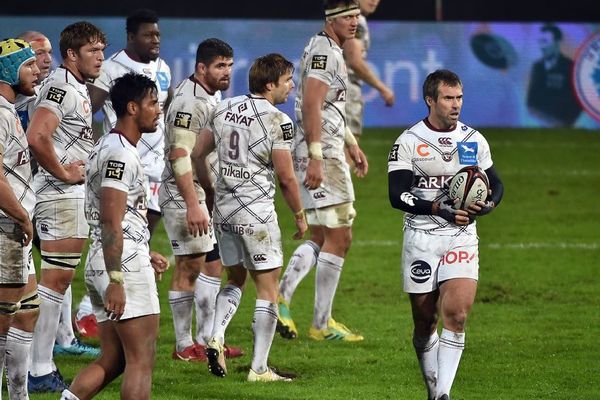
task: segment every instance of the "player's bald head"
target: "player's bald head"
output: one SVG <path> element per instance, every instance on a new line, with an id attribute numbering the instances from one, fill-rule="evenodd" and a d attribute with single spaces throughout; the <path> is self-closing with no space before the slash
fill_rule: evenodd
<path id="1" fill-rule="evenodd" d="M 18 38 L 30 43 L 36 41 L 47 39 L 48 39 L 43 33 L 36 31 L 25 31 L 18 36 Z"/>

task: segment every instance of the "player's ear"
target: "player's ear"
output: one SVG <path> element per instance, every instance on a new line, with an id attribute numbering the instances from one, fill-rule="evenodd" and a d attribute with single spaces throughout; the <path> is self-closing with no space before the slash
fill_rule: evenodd
<path id="1" fill-rule="evenodd" d="M 267 83 L 265 87 L 268 90 L 266 91 L 271 91 L 275 88 L 276 84 L 272 82 L 268 82 L 270 83 Z"/>
<path id="2" fill-rule="evenodd" d="M 68 48 L 67 51 L 67 57 L 69 60 L 70 61 L 74 62 L 76 59 L 77 55 L 77 51 L 71 48 Z"/>
<path id="3" fill-rule="evenodd" d="M 132 115 L 136 115 L 138 111 L 138 104 L 134 101 L 129 101 L 127 104 L 127 110 L 128 114 Z"/>
<path id="4" fill-rule="evenodd" d="M 198 64 L 197 62 L 196 68 L 199 73 L 199 74 L 203 75 L 206 74 L 207 67 L 204 63 L 200 62 Z"/>
<path id="5" fill-rule="evenodd" d="M 425 100 L 427 105 L 431 107 L 433 105 L 434 101 L 432 97 L 430 96 L 426 96 Z"/>

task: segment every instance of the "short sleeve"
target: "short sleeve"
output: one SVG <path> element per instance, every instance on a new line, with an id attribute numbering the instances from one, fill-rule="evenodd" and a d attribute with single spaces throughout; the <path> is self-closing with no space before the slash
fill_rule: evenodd
<path id="1" fill-rule="evenodd" d="M 412 141 L 410 138 L 409 131 L 404 131 L 398 138 L 391 148 L 388 158 L 388 172 L 399 170 L 413 170 L 412 157 Z"/>
<path id="2" fill-rule="evenodd" d="M 134 153 L 126 148 L 121 148 L 119 149 L 115 149 L 107 156 L 106 160 L 103 164 L 100 172 L 102 177 L 101 187 L 110 187 L 125 192 L 129 192 L 130 189 L 136 181 L 139 168 L 139 161 Z"/>
<path id="3" fill-rule="evenodd" d="M 334 53 L 330 47 L 319 46 L 309 57 L 307 61 L 308 65 L 307 66 L 308 70 L 307 77 L 315 78 L 329 85 L 333 83 L 339 67 L 337 65 L 338 61 Z"/>
<path id="4" fill-rule="evenodd" d="M 76 111 L 77 105 L 78 95 L 73 87 L 65 83 L 52 83 L 45 87 L 38 97 L 36 104 L 36 108 L 41 107 L 45 108 L 53 112 L 60 121 L 67 115 L 72 114 Z"/>
<path id="5" fill-rule="evenodd" d="M 484 170 L 490 168 L 493 164 L 490 147 L 487 141 L 484 136 L 479 133 L 479 144 L 480 150 L 478 151 L 477 162 L 480 168 Z"/>
<path id="6" fill-rule="evenodd" d="M 273 119 L 273 150 L 290 150 L 294 137 L 294 125 L 290 118 L 284 113 L 278 112 Z"/>

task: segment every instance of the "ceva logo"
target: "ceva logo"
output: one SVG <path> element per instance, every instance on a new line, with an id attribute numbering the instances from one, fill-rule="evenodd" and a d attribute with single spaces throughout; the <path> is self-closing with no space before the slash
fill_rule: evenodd
<path id="1" fill-rule="evenodd" d="M 422 260 L 417 260 L 411 264 L 410 271 L 410 277 L 414 282 L 419 283 L 423 283 L 429 280 L 431 276 L 432 270 L 430 265 L 426 262 Z"/>
<path id="2" fill-rule="evenodd" d="M 572 79 L 574 89 L 577 98 L 584 110 L 596 120 L 600 121 L 600 30 L 588 38 L 578 50 L 575 57 Z"/>

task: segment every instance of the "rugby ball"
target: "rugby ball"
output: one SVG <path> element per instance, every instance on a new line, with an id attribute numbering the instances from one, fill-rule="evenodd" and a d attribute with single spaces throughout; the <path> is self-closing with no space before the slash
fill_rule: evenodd
<path id="1" fill-rule="evenodd" d="M 487 176 L 483 170 L 477 166 L 467 166 L 458 171 L 451 179 L 449 185 L 449 197 L 452 199 L 460 199 L 452 206 L 456 209 L 467 209 L 472 204 L 478 201 L 485 201 L 488 195 L 489 183 Z"/>

